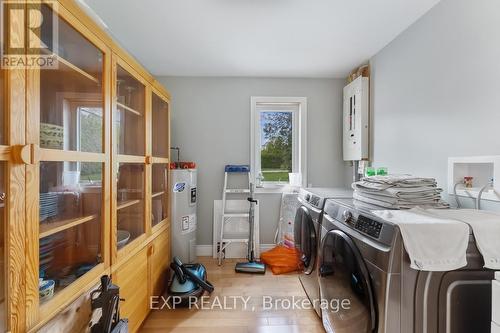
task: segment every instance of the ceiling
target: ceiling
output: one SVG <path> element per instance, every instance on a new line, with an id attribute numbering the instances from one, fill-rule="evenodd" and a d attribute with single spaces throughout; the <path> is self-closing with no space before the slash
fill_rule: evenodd
<path id="1" fill-rule="evenodd" d="M 149 70 L 155 75 L 178 76 L 228 76 L 251 77 L 345 77 L 350 70 L 365 62 L 436 4 L 438 0 L 234 0 L 78 0 L 86 3 L 108 28 L 110 33 Z"/>

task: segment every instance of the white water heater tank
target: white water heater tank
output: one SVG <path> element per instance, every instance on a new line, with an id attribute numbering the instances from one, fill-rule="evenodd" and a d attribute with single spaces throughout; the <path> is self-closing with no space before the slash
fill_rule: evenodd
<path id="1" fill-rule="evenodd" d="M 192 263 L 196 261 L 196 241 L 197 219 L 196 211 L 197 209 L 197 169 L 172 169 L 170 174 L 171 180 L 171 212 L 172 252 L 172 257 L 176 256 L 184 263 Z"/>

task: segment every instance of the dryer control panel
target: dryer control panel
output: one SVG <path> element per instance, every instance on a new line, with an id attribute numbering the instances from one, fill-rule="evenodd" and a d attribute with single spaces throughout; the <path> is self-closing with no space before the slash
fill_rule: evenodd
<path id="1" fill-rule="evenodd" d="M 355 225 L 354 228 L 359 231 L 373 237 L 379 239 L 380 235 L 383 225 L 382 223 L 371 219 L 361 215 L 359 215 Z"/>

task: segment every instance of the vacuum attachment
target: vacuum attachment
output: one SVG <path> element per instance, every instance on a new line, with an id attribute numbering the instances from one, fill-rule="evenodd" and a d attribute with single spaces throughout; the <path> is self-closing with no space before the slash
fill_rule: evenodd
<path id="1" fill-rule="evenodd" d="M 260 274 L 265 274 L 266 270 L 266 268 L 265 264 L 258 262 L 252 262 L 248 261 L 250 262 L 245 262 L 237 263 L 235 267 L 235 271 L 239 273 Z"/>

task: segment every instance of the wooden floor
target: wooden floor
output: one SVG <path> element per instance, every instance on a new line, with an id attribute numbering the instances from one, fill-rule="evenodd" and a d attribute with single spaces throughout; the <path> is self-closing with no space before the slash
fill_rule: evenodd
<path id="1" fill-rule="evenodd" d="M 152 310 L 149 316 L 144 323 L 140 332 L 147 333 L 166 332 L 191 333 L 227 333 L 231 332 L 266 333 L 303 333 L 324 332 L 321 322 L 314 311 L 310 309 L 287 309 L 288 305 L 286 301 L 281 305 L 268 309 L 268 304 L 263 303 L 264 296 L 270 296 L 279 299 L 305 298 L 306 296 L 296 274 L 273 276 L 269 269 L 265 275 L 235 274 L 234 269 L 235 260 L 228 259 L 222 267 L 217 266 L 216 261 L 211 258 L 199 258 L 199 262 L 203 263 L 207 268 L 209 281 L 214 284 L 215 290 L 210 297 L 208 305 L 214 305 L 214 309 L 172 309 Z M 232 296 L 251 297 L 246 308 L 242 300 L 237 300 L 235 309 L 220 310 L 217 301 L 223 302 L 224 296 L 231 309 L 234 305 Z"/>

